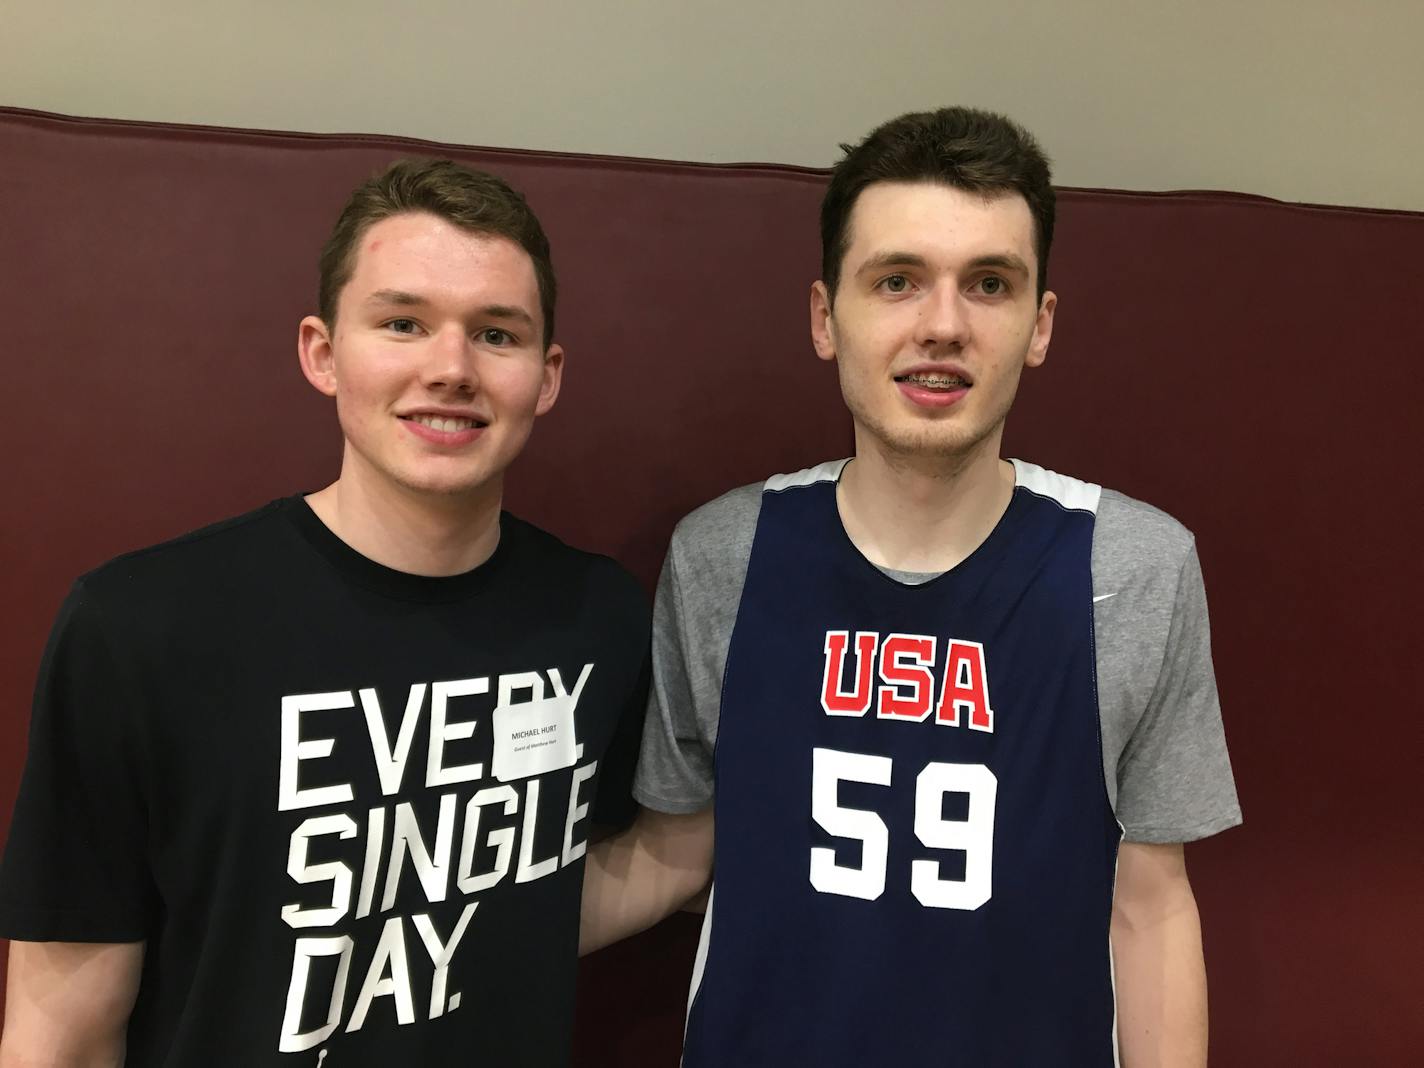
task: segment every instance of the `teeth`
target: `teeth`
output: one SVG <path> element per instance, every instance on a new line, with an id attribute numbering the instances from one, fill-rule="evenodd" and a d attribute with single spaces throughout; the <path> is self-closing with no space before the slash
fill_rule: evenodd
<path id="1" fill-rule="evenodd" d="M 435 430 L 443 432 L 452 432 L 474 428 L 479 425 L 475 420 L 462 418 L 450 418 L 426 415 L 415 415 L 410 417 L 414 421 Z"/>
<path id="2" fill-rule="evenodd" d="M 948 389 L 968 386 L 967 382 L 958 376 L 950 375 L 909 374 L 901 377 L 901 380 L 930 388 L 937 388 Z"/>

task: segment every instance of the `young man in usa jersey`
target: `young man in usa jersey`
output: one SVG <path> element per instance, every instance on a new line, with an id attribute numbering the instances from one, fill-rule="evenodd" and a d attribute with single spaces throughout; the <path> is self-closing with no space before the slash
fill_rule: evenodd
<path id="1" fill-rule="evenodd" d="M 836 165 L 822 208 L 823 275 L 810 292 L 812 339 L 818 357 L 835 362 L 855 433 L 855 456 L 730 492 L 684 519 L 674 536 L 655 607 L 655 680 L 635 792 L 646 809 L 632 831 L 596 850 L 584 887 L 585 950 L 645 927 L 713 881 L 690 995 L 685 1066 L 1201 1066 L 1206 1057 L 1206 989 L 1199 923 L 1181 845 L 1240 822 L 1214 685 L 1201 576 L 1190 533 L 1165 514 L 1121 494 L 1000 455 L 1001 433 L 1023 371 L 1046 360 L 1058 298 L 1045 287 L 1055 207 L 1047 161 L 1029 134 L 998 115 L 954 107 L 885 123 Z"/>

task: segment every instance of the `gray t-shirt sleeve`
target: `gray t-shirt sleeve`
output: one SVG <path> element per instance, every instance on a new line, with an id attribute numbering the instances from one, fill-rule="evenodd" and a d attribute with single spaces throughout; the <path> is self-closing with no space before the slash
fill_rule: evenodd
<path id="1" fill-rule="evenodd" d="M 1227 750 L 1212 661 L 1206 601 L 1200 565 L 1191 534 L 1164 513 L 1112 491 L 1104 491 L 1094 537 L 1093 581 L 1099 700 L 1108 791 L 1127 841 L 1172 844 L 1200 839 L 1242 822 Z"/>
<path id="2" fill-rule="evenodd" d="M 699 811 L 711 804 L 713 795 L 713 761 L 727 653 L 746 575 L 761 499 L 761 483 L 736 489 L 690 514 L 676 528 L 659 582 L 653 613 L 653 677 L 639 763 L 633 787 L 634 797 L 647 808 L 681 815 Z"/>

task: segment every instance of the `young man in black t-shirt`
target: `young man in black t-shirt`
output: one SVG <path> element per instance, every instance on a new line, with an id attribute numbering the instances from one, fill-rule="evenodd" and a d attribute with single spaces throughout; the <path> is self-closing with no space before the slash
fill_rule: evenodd
<path id="1" fill-rule="evenodd" d="M 500 510 L 504 472 L 559 392 L 564 353 L 552 341 L 555 289 L 547 239 L 521 196 L 497 179 L 444 162 L 403 162 L 360 186 L 343 212 L 321 258 L 320 314 L 300 323 L 300 364 L 311 385 L 334 399 L 346 445 L 334 484 L 114 561 L 79 579 L 60 612 L 39 676 L 26 770 L 0 875 L 0 935 L 13 938 L 0 1064 L 255 1065 L 559 1065 L 568 1063 L 583 857 L 589 823 L 620 820 L 646 688 L 647 609 L 635 581 L 610 560 L 576 551 Z"/>

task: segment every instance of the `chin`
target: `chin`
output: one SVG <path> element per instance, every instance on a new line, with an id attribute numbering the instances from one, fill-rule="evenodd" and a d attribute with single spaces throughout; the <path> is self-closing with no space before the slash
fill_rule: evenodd
<path id="1" fill-rule="evenodd" d="M 421 476 L 417 474 L 410 474 L 396 480 L 407 492 L 422 496 L 445 501 L 478 494 L 491 483 L 498 480 L 496 474 L 482 473 L 454 477 L 446 476 Z"/>
<path id="2" fill-rule="evenodd" d="M 989 436 L 976 428 L 921 425 L 893 427 L 867 427 L 871 436 L 888 452 L 909 458 L 924 459 L 961 456 L 977 447 Z"/>

